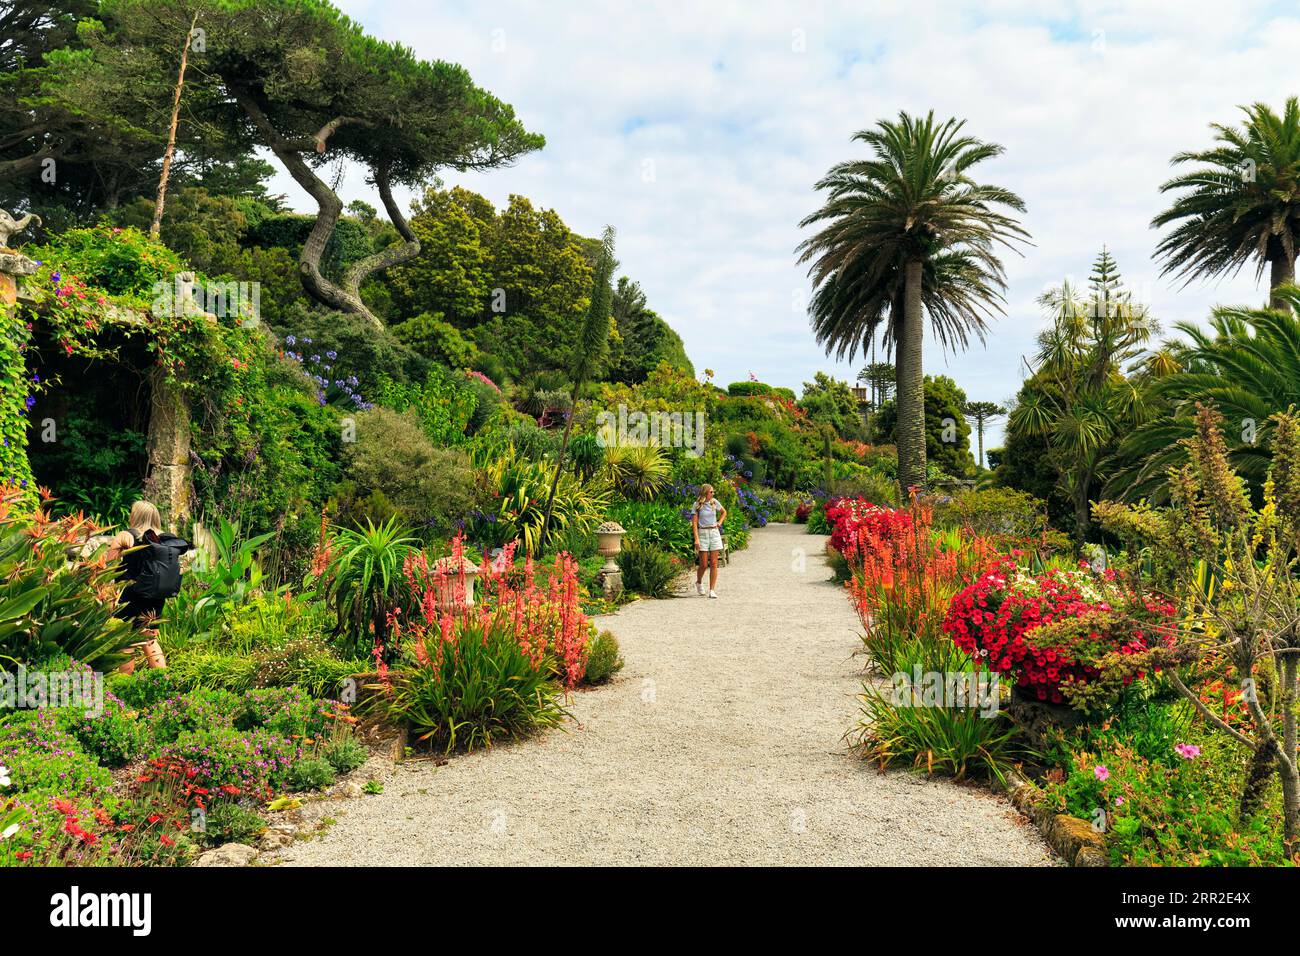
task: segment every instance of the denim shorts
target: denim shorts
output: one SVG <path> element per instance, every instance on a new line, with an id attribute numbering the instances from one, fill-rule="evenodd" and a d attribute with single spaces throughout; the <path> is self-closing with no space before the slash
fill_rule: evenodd
<path id="1" fill-rule="evenodd" d="M 723 543 L 720 531 L 717 527 L 705 529 L 699 529 L 698 533 L 699 537 L 699 551 L 719 551 L 723 550 Z"/>

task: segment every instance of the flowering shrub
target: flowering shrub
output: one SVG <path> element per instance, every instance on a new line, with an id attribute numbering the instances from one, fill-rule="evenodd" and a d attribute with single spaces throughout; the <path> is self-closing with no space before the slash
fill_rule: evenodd
<path id="1" fill-rule="evenodd" d="M 854 499 L 842 498 L 826 503 L 825 516 L 831 527 L 831 546 L 843 555 L 853 546 L 861 549 L 868 546 L 868 540 L 893 541 L 906 535 L 912 530 L 913 518 L 909 510 L 882 508 L 860 498 Z"/>
<path id="2" fill-rule="evenodd" d="M 219 727 L 208 730 L 187 732 L 180 735 L 174 743 L 160 749 L 159 757 L 162 761 L 180 763 L 188 767 L 188 779 L 196 786 L 208 789 L 231 785 L 245 792 L 269 797 L 272 789 L 283 784 L 289 768 L 303 756 L 300 744 L 264 730 L 240 731 Z"/>
<path id="3" fill-rule="evenodd" d="M 1082 689 L 1103 676 L 1103 670 L 1116 665 L 1110 655 L 1135 655 L 1164 642 L 1152 629 L 1159 618 L 1173 614 L 1173 607 L 1149 601 L 1144 605 L 1129 598 L 1110 571 L 1097 575 L 1085 566 L 1073 571 L 1052 570 L 1037 578 L 1006 560 L 961 591 L 950 605 L 942 627 L 961 649 L 994 672 L 1015 677 L 1016 685 L 1042 701 L 1076 704 L 1085 711 L 1094 705 Z M 1130 618 L 1114 613 L 1122 608 L 1132 612 L 1135 602 L 1152 624 L 1147 628 L 1133 625 Z M 1117 676 L 1122 685 L 1142 676 L 1142 670 Z"/>

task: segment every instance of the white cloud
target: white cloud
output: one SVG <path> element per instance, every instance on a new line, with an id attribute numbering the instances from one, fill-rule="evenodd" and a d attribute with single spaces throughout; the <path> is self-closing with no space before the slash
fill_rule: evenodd
<path id="1" fill-rule="evenodd" d="M 1005 155 L 986 164 L 985 177 L 1021 193 L 1034 246 L 1008 258 L 1008 314 L 995 324 L 988 348 L 945 357 L 933 346 L 927 366 L 952 375 L 976 399 L 1005 399 L 1017 389 L 1041 319 L 1032 300 L 1067 274 L 1082 278 L 1104 242 L 1163 321 L 1202 320 L 1217 302 L 1263 301 L 1252 275 L 1185 288 L 1158 276 L 1150 218 L 1168 203 L 1157 191 L 1175 151 L 1208 145 L 1210 122 L 1237 122 L 1239 105 L 1259 100 L 1275 105 L 1297 92 L 1284 68 L 1300 43 L 1300 18 L 1274 3 L 997 0 L 993 3 L 888 2 L 865 4 L 771 2 L 692 5 L 668 0 L 578 5 L 495 0 L 453 6 L 389 0 L 340 4 L 372 34 L 409 44 L 421 57 L 461 62 L 481 85 L 514 106 L 526 125 L 547 135 L 547 148 L 505 171 L 448 177 L 503 203 L 512 191 L 557 210 L 574 229 L 595 236 L 607 222 L 618 227 L 621 270 L 642 282 L 651 304 L 679 330 L 697 367 L 713 367 L 724 384 L 755 371 L 767 381 L 797 388 L 819 368 L 852 378 L 856 369 L 826 360 L 791 301 L 808 287 L 793 251 L 802 237 L 796 223 L 819 204 L 812 186 L 831 164 L 861 151 L 848 141 L 853 131 L 904 109 L 965 117 L 971 134 L 1005 145 Z M 285 177 L 276 185 L 305 210 L 311 204 Z M 359 175 L 349 175 L 343 192 L 370 199 Z M 646 160 L 653 161 L 654 182 L 643 181 Z"/>

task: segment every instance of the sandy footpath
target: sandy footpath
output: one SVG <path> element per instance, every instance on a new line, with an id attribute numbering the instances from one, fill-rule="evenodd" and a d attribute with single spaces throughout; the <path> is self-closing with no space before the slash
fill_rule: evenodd
<path id="1" fill-rule="evenodd" d="M 383 768 L 383 794 L 331 802 L 329 812 L 337 821 L 323 836 L 263 857 L 262 862 L 295 865 L 659 864 L 1046 865 L 1053 861 L 1040 838 L 1002 798 L 978 789 L 904 772 L 880 773 L 849 754 L 841 735 L 855 724 L 861 660 L 855 657 L 858 623 L 839 587 L 828 582 L 821 537 L 806 535 L 801 525 L 774 525 L 755 533 L 751 545 L 722 570 L 718 601 L 698 597 L 684 579 L 677 598 L 636 603 L 597 623 L 618 635 L 627 665 L 612 684 L 572 696 L 574 722 L 541 738 L 452 759 L 448 764 L 413 763 Z"/>

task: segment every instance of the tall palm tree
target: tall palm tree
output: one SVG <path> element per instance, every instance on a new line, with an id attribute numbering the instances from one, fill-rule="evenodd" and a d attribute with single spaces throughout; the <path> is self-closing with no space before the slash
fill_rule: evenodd
<path id="1" fill-rule="evenodd" d="M 1217 145 L 1205 151 L 1179 153 L 1173 157 L 1172 164 L 1197 163 L 1200 167 L 1164 183 L 1161 192 L 1182 191 L 1171 207 L 1153 218 L 1153 227 L 1175 226 L 1156 247 L 1164 262 L 1163 273 L 1191 279 L 1237 273 L 1248 261 L 1255 260 L 1257 280 L 1269 267 L 1270 291 L 1294 280 L 1297 246 L 1300 242 L 1300 102 L 1293 96 L 1287 100 L 1280 116 L 1262 103 L 1242 108 L 1247 118 L 1243 129 L 1213 123 Z M 1272 300 L 1275 308 L 1286 307 L 1275 295 Z"/>
<path id="2" fill-rule="evenodd" d="M 922 353 L 925 314 L 943 347 L 966 347 L 972 333 L 983 342 L 987 319 L 1000 311 L 1005 280 L 997 248 L 1028 237 L 1015 219 L 995 207 L 1024 212 L 1022 199 L 1004 188 L 976 183 L 969 175 L 972 166 L 1002 153 L 1002 147 L 961 134 L 965 121 L 936 121 L 932 112 L 920 119 L 901 112 L 897 121 L 884 120 L 852 137 L 870 148 L 873 157 L 835 164 L 816 187 L 829 193 L 823 207 L 800 222 L 802 227 L 819 226 L 821 230 L 799 245 L 800 262 L 813 262 L 808 271 L 815 287 L 808 312 L 818 341 L 830 355 L 851 360 L 882 327 L 886 346 L 895 348 L 897 375 L 899 481 L 904 487 L 924 485 L 926 476 Z"/>
<path id="3" fill-rule="evenodd" d="M 1154 378 L 1148 402 L 1159 410 L 1128 435 L 1119 448 L 1123 463 L 1107 483 L 1107 493 L 1130 501 L 1145 497 L 1159 501 L 1167 498 L 1167 471 L 1187 461 L 1187 447 L 1181 442 L 1195 432 L 1195 403 L 1213 405 L 1225 420 L 1224 435 L 1234 470 L 1257 488 L 1262 486 L 1271 463 L 1271 416 L 1293 405 L 1300 406 L 1300 290 L 1291 284 L 1275 291 L 1285 309 L 1216 308 L 1206 329 L 1201 323 L 1185 322 L 1174 326 L 1187 340 L 1170 348 L 1177 370 Z"/>

